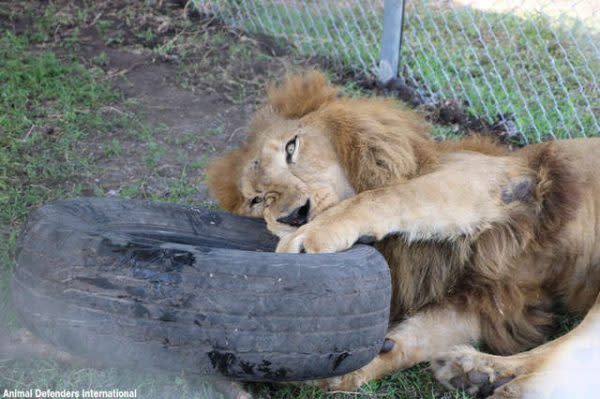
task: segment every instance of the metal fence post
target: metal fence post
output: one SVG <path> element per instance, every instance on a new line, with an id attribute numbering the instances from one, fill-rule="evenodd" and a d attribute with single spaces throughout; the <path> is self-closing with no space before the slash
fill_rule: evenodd
<path id="1" fill-rule="evenodd" d="M 402 36 L 405 0 L 385 0 L 384 5 L 384 16 L 380 64 L 377 71 L 377 78 L 380 83 L 385 84 L 390 80 L 396 77 L 398 73 L 399 59 L 402 40 Z"/>

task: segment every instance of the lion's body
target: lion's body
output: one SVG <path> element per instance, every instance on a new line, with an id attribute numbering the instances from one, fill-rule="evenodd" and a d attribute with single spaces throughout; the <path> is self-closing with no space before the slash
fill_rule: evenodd
<path id="1" fill-rule="evenodd" d="M 401 322 L 387 336 L 397 343 L 391 352 L 382 354 L 364 369 L 329 383 L 334 387 L 347 388 L 418 361 L 430 360 L 454 345 L 481 341 L 498 354 L 512 354 L 542 343 L 554 327 L 552 307 L 561 302 L 571 311 L 582 315 L 594 305 L 600 291 L 600 177 L 600 139 L 585 139 L 538 144 L 513 152 L 484 138 L 473 137 L 455 141 L 438 142 L 429 138 L 427 125 L 414 113 L 386 100 L 339 98 L 318 73 L 289 79 L 283 87 L 271 89 L 268 106 L 256 116 L 246 145 L 213 163 L 209 172 L 209 185 L 227 210 L 266 218 L 269 228 L 282 239 L 278 250 L 317 252 L 343 250 L 362 236 L 372 236 L 389 264 L 393 283 L 392 322 Z M 299 228 L 282 222 L 289 213 L 297 217 L 299 208 L 309 223 Z M 435 374 L 449 386 L 457 372 L 447 370 L 446 360 Z M 413 339 L 415 331 L 438 328 L 429 338 Z"/>
<path id="2" fill-rule="evenodd" d="M 463 309 L 470 306 L 483 316 L 481 324 L 484 342 L 495 352 L 507 354 L 526 349 L 547 339 L 554 325 L 553 311 L 556 304 L 563 304 L 569 311 L 582 315 L 592 307 L 600 289 L 600 180 L 595 173 L 600 165 L 600 139 L 558 141 L 550 145 L 532 146 L 527 149 L 500 156 L 507 161 L 505 165 L 496 165 L 499 156 L 467 152 L 455 146 L 452 153 L 443 155 L 440 168 L 461 168 L 464 172 L 457 171 L 453 179 L 439 184 L 465 190 L 465 175 L 477 178 L 499 176 L 495 169 L 506 170 L 521 163 L 528 164 L 527 156 L 551 147 L 561 161 L 550 165 L 557 174 L 565 173 L 563 184 L 555 189 L 565 191 L 559 203 L 548 206 L 565 207 L 565 218 L 549 225 L 547 231 L 536 230 L 535 225 L 539 220 L 533 209 L 514 216 L 503 225 L 494 226 L 480 234 L 476 240 L 460 237 L 452 241 L 423 240 L 407 243 L 403 236 L 387 238 L 376 244 L 389 262 L 394 284 L 394 299 L 392 303 L 392 320 L 399 320 L 417 312 L 426 305 L 451 300 Z M 439 187 L 430 195 L 439 203 Z M 472 195 L 466 190 L 464 196 Z"/>

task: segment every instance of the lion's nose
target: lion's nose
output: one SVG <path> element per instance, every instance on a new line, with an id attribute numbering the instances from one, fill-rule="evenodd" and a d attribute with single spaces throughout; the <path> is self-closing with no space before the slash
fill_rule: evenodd
<path id="1" fill-rule="evenodd" d="M 308 222 L 308 218 L 310 209 L 310 200 L 308 199 L 305 204 L 297 208 L 286 216 L 277 219 L 278 222 L 290 225 L 296 227 L 302 226 Z"/>

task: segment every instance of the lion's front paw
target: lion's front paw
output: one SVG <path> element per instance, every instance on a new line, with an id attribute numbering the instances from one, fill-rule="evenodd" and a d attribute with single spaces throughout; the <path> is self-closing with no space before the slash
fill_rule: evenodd
<path id="1" fill-rule="evenodd" d="M 503 364 L 500 357 L 485 354 L 477 351 L 473 348 L 469 347 L 459 347 L 452 351 L 442 355 L 432 362 L 432 366 L 435 376 L 442 384 L 451 389 L 458 389 L 463 390 L 478 397 L 487 397 L 493 394 L 496 389 L 506 384 L 515 378 L 517 371 L 508 364 Z"/>
<path id="2" fill-rule="evenodd" d="M 285 236 L 279 241 L 276 252 L 295 253 L 299 253 L 303 251 L 309 253 L 329 253 L 341 251 L 351 247 L 358 239 L 357 229 L 350 223 L 335 221 L 320 220 L 311 222 L 292 233 Z"/>

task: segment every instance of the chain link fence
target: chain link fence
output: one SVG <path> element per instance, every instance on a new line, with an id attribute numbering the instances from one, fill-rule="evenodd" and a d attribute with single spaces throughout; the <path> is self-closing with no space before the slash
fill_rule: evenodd
<path id="1" fill-rule="evenodd" d="M 430 103 L 452 100 L 460 103 L 469 114 L 489 120 L 508 120 L 530 141 L 539 141 L 549 138 L 566 138 L 600 135 L 600 2 L 595 0 L 501 0 L 493 2 L 481 0 L 406 0 L 403 24 L 403 37 L 398 74 L 410 85 L 419 89 Z M 379 62 L 384 14 L 384 0 L 257 0 L 196 0 L 195 5 L 203 12 L 214 14 L 230 25 L 251 32 L 270 35 L 281 40 L 301 55 L 325 57 L 337 66 L 375 75 Z"/>

